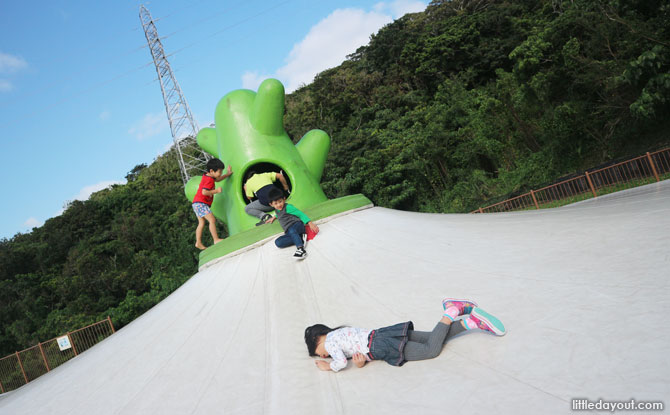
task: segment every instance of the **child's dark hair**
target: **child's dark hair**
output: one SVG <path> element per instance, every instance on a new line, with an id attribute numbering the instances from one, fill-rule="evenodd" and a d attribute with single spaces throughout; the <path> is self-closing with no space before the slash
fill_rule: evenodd
<path id="1" fill-rule="evenodd" d="M 318 356 L 315 352 L 318 342 L 319 337 L 327 334 L 333 331 L 343 327 L 331 328 L 322 324 L 315 324 L 315 325 L 307 327 L 304 334 L 305 342 L 307 346 L 309 355 L 312 356 Z"/>
<path id="2" fill-rule="evenodd" d="M 206 171 L 208 172 L 212 170 L 215 171 L 222 170 L 225 166 L 223 162 L 217 158 L 213 158 L 208 161 L 206 165 Z"/>
<path id="3" fill-rule="evenodd" d="M 279 188 L 275 187 L 274 187 L 268 191 L 268 200 L 271 202 L 284 198 L 284 194 Z"/>

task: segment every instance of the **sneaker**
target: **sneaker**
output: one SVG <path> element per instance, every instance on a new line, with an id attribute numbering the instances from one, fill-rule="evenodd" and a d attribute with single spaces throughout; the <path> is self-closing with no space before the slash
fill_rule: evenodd
<path id="1" fill-rule="evenodd" d="M 445 298 L 443 301 L 443 307 L 445 311 L 451 307 L 456 307 L 459 311 L 460 315 L 470 314 L 474 308 L 478 306 L 476 302 L 464 299 Z"/>
<path id="2" fill-rule="evenodd" d="M 494 333 L 495 335 L 502 336 L 507 332 L 503 324 L 499 319 L 487 312 L 482 309 L 477 307 L 473 309 L 466 324 L 472 322 L 480 329 Z M 472 326 L 467 328 L 473 328 Z"/>
<path id="3" fill-rule="evenodd" d="M 256 226 L 260 226 L 266 223 L 267 223 L 268 220 L 272 218 L 273 217 L 269 214 L 265 214 L 257 224 L 256 222 Z"/>
<path id="4" fill-rule="evenodd" d="M 298 247 L 296 251 L 293 256 L 294 258 L 300 260 L 304 259 L 307 255 L 307 253 L 304 248 L 305 247 Z"/>

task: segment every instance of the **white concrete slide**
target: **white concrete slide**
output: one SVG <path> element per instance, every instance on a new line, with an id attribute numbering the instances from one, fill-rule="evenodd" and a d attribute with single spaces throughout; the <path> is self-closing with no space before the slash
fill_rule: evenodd
<path id="1" fill-rule="evenodd" d="M 670 180 L 555 209 L 499 214 L 419 214 L 374 207 L 321 222 L 321 232 L 308 246 L 309 257 L 295 262 L 292 249 L 278 250 L 272 241 L 228 258 L 202 270 L 160 304 L 85 353 L 19 389 L 0 396 L 0 415 L 208 414 L 550 414 L 570 412 L 572 398 L 661 401 L 669 404 L 670 332 Z M 360 370 L 351 363 L 340 373 L 318 371 L 303 342 L 304 327 L 316 323 L 376 328 L 411 319 L 417 330 L 431 330 L 442 314 L 443 297 L 470 298 L 501 320 L 508 331 L 502 338 L 475 329 L 450 341 L 437 358 L 396 367 L 375 360 Z"/>

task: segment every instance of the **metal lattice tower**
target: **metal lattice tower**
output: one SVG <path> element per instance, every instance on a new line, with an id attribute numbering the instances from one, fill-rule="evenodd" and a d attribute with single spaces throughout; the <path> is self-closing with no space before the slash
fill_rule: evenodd
<path id="1" fill-rule="evenodd" d="M 199 129 L 192 115 L 185 99 L 172 71 L 153 20 L 148 10 L 142 5 L 140 9 L 140 18 L 157 72 L 175 148 L 178 154 L 182 179 L 185 185 L 192 176 L 201 175 L 207 162 L 211 157 L 197 145 L 196 136 Z"/>

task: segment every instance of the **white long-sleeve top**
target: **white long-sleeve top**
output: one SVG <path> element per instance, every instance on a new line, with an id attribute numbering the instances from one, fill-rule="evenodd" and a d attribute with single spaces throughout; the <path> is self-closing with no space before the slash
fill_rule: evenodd
<path id="1" fill-rule="evenodd" d="M 347 363 L 347 358 L 351 358 L 356 353 L 362 353 L 369 360 L 367 353 L 369 353 L 368 344 L 368 336 L 372 330 L 352 327 L 343 327 L 327 334 L 324 346 L 326 350 L 332 359 L 329 367 L 336 372 L 346 367 Z"/>

